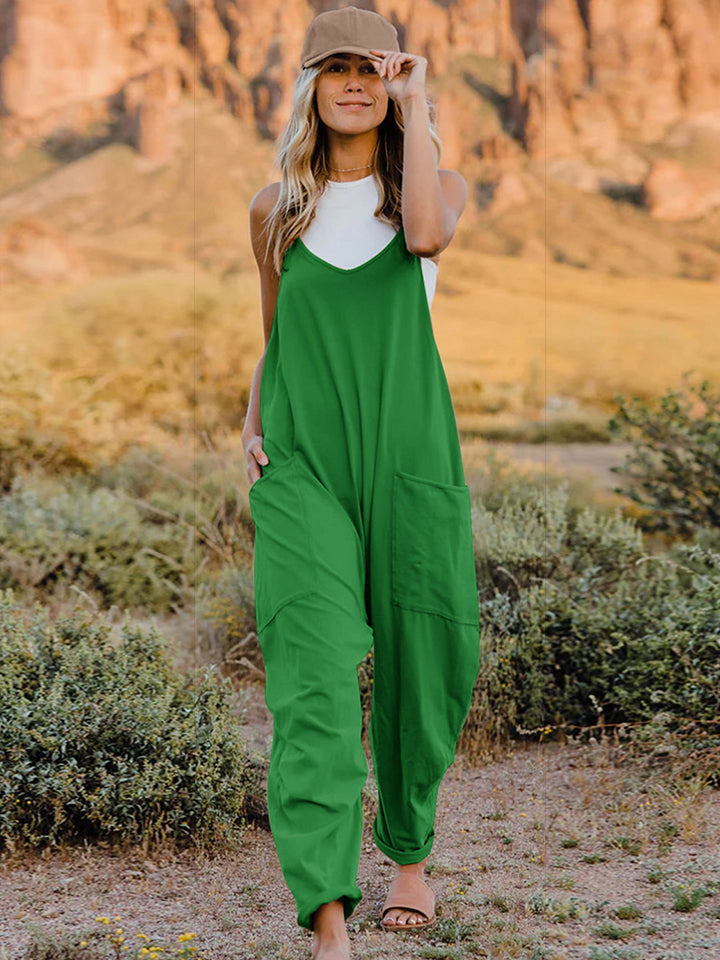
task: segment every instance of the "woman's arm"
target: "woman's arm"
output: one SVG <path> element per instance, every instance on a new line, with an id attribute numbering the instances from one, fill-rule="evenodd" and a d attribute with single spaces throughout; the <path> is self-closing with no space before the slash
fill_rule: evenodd
<path id="1" fill-rule="evenodd" d="M 280 185 L 277 181 L 255 194 L 250 204 L 250 230 L 252 245 L 260 276 L 263 325 L 265 345 L 254 372 L 246 414 L 241 436 L 246 459 L 247 472 L 251 485 L 262 476 L 260 466 L 269 463 L 262 446 L 263 437 L 260 413 L 260 387 L 266 349 L 269 340 L 276 307 L 279 285 L 279 277 L 274 268 L 271 257 L 265 250 L 264 220 L 274 206 Z"/>
<path id="2" fill-rule="evenodd" d="M 464 178 L 458 171 L 437 171 L 431 135 L 425 82 L 427 67 L 427 58 L 402 51 L 392 51 L 371 48 L 369 53 L 383 59 L 378 62 L 372 61 L 383 82 L 388 95 L 399 103 L 403 114 L 404 137 L 402 200 L 402 218 L 406 244 L 409 250 L 418 256 L 435 257 L 450 243 L 468 196 L 468 188 Z"/>
<path id="3" fill-rule="evenodd" d="M 457 171 L 436 169 L 429 128 L 428 108 L 424 96 L 412 95 L 401 101 L 405 128 L 403 165 L 402 208 L 403 225 L 408 249 L 419 256 L 434 257 L 447 247 L 453 238 L 457 223 L 467 201 L 468 187 L 464 177 Z"/>
<path id="4" fill-rule="evenodd" d="M 262 437 L 262 427 L 260 419 L 259 400 L 260 386 L 265 354 L 264 350 L 257 364 L 254 372 L 246 414 L 241 436 L 244 447 L 254 437 L 258 436 Z"/>

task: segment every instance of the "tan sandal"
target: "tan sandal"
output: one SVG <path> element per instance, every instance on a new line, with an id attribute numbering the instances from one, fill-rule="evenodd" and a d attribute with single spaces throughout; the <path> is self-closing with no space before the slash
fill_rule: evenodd
<path id="1" fill-rule="evenodd" d="M 394 877 L 381 912 L 381 926 L 385 931 L 412 930 L 424 929 L 435 921 L 435 893 L 421 877 L 411 873 L 401 872 Z M 423 914 L 427 919 L 413 923 L 385 923 L 384 918 L 387 912 L 394 908 L 398 908 Z"/>

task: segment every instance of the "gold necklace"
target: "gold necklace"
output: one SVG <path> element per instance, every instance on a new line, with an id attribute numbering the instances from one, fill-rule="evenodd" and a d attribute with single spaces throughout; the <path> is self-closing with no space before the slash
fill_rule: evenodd
<path id="1" fill-rule="evenodd" d="M 334 172 L 351 172 L 367 168 L 372 166 L 372 162 L 361 167 L 341 169 L 339 168 L 328 168 Z M 328 178 L 331 182 L 346 182 L 344 181 L 339 181 Z"/>
<path id="2" fill-rule="evenodd" d="M 334 172 L 348 172 L 355 171 L 360 169 L 364 169 L 373 165 L 370 163 L 363 166 L 364 167 L 350 168 L 343 169 L 337 168 L 328 168 Z"/>

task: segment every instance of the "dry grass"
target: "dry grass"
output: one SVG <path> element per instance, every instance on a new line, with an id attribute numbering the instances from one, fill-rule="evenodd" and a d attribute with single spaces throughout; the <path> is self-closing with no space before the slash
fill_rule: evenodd
<path id="1" fill-rule="evenodd" d="M 507 410 L 516 414 L 537 415 L 548 396 L 574 397 L 582 407 L 607 410 L 615 393 L 655 397 L 676 384 L 686 368 L 717 379 L 720 372 L 720 342 L 715 334 L 717 285 L 673 278 L 661 279 L 612 277 L 560 264 L 541 264 L 459 250 L 449 254 L 442 265 L 438 290 L 435 327 L 436 337 L 461 415 Z"/>
<path id="2" fill-rule="evenodd" d="M 178 275 L 162 271 L 87 281 L 51 291 L 10 291 L 0 305 L 0 395 L 4 398 L 0 423 L 6 443 L 30 430 L 72 452 L 79 460 L 113 459 L 134 443 L 174 444 L 184 435 L 188 443 L 194 429 L 239 434 L 244 414 L 244 400 L 263 345 L 257 277 L 245 273 L 224 281 L 200 271 Z M 446 369 L 461 429 L 480 428 L 500 417 L 508 428 L 516 422 L 543 419 L 543 401 L 552 396 L 574 398 L 573 414 L 599 426 L 610 411 L 614 393 L 652 397 L 678 385 L 681 373 L 688 368 L 715 379 L 720 375 L 720 343 L 715 335 L 715 285 L 683 280 L 611 279 L 563 265 L 548 266 L 459 250 L 447 254 L 433 311 L 435 335 Z"/>

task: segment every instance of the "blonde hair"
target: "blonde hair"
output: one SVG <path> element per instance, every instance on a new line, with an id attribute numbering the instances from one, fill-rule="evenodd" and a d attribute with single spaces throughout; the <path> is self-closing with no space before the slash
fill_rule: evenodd
<path id="1" fill-rule="evenodd" d="M 291 114 L 279 138 L 277 161 L 280 167 L 281 183 L 276 204 L 265 219 L 266 253 L 271 249 L 275 271 L 280 274 L 285 253 L 291 245 L 307 228 L 315 215 L 315 209 L 329 177 L 329 142 L 325 126 L 318 114 L 315 98 L 318 77 L 325 61 L 302 69 L 296 80 L 293 94 Z M 379 188 L 380 200 L 374 216 L 399 228 L 402 222 L 401 213 L 404 130 L 402 108 L 394 98 L 389 98 L 387 114 L 379 126 L 377 144 L 369 159 Z M 437 130 L 437 110 L 434 101 L 426 94 L 430 133 L 437 167 L 440 161 L 442 146 Z"/>

